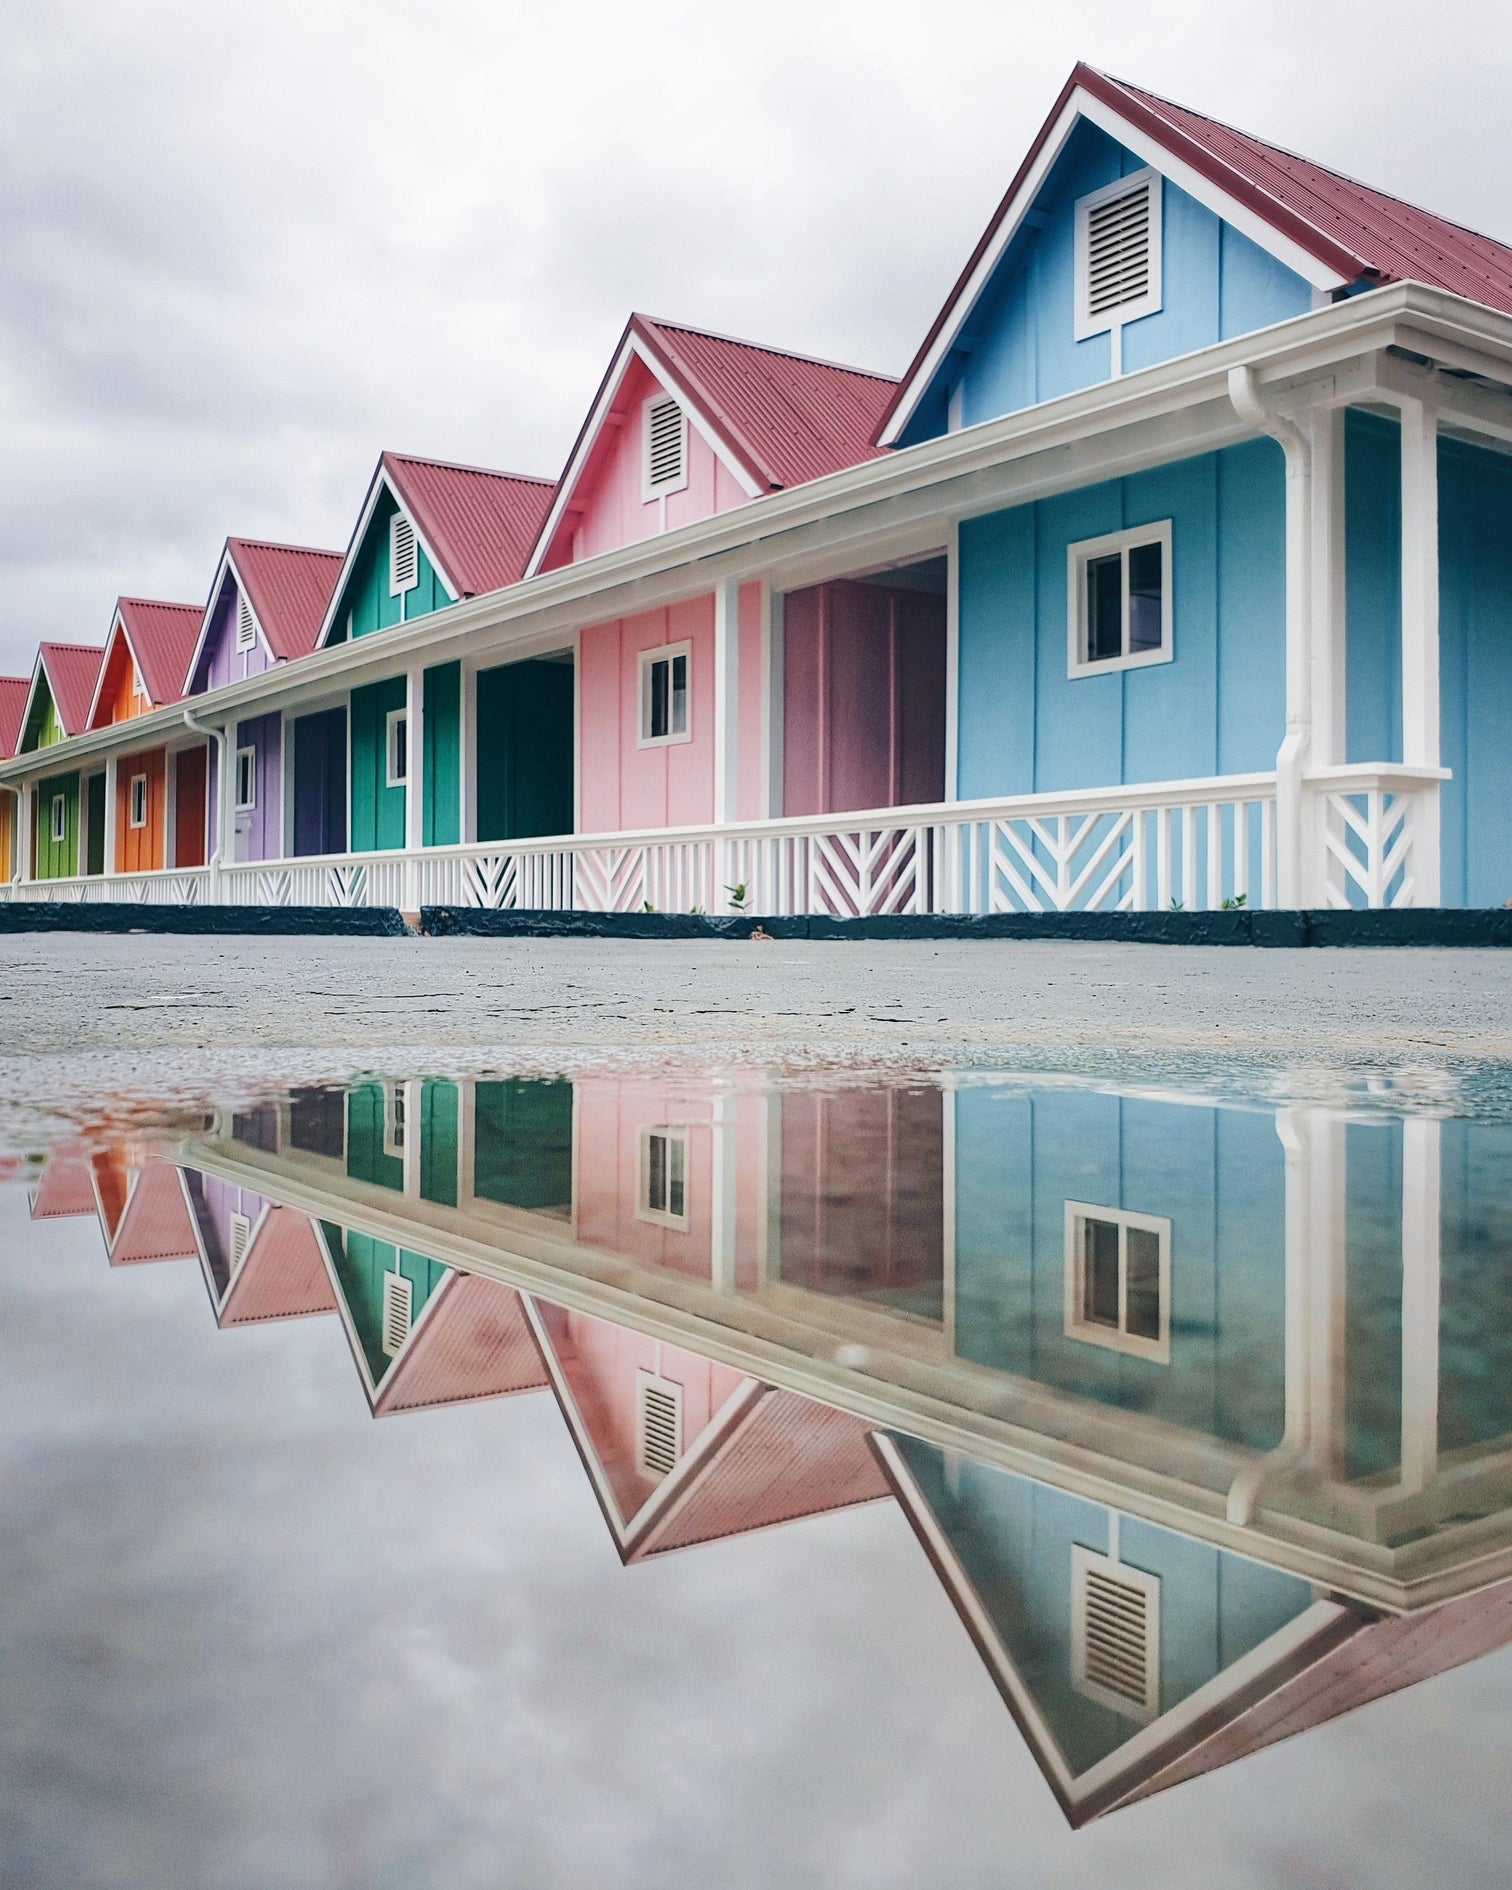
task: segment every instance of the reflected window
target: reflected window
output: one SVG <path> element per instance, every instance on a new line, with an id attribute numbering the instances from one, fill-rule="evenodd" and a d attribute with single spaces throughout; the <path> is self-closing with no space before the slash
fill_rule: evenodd
<path id="1" fill-rule="evenodd" d="M 1163 1363 L 1169 1362 L 1170 1220 L 1075 1202 L 1066 1203 L 1066 1335 Z"/>
<path id="2" fill-rule="evenodd" d="M 385 1088 L 384 1153 L 389 1157 L 402 1161 L 405 1154 L 407 1130 L 407 1100 L 404 1085 L 392 1085 Z"/>
<path id="3" fill-rule="evenodd" d="M 684 1129 L 658 1127 L 642 1129 L 640 1140 L 640 1177 L 637 1213 L 640 1218 L 683 1230 L 688 1227 L 687 1196 L 688 1132 Z"/>

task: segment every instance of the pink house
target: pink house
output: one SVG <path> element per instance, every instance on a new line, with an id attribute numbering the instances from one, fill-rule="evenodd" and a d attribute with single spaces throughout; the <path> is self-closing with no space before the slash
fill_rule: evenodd
<path id="1" fill-rule="evenodd" d="M 774 594 L 769 585 L 750 581 L 585 627 L 578 635 L 578 831 L 634 830 L 925 798 L 943 784 L 944 601 L 906 592 L 901 602 L 880 587 L 814 587 L 788 600 L 788 655 L 773 634 Z M 872 437 L 896 385 L 884 377 L 635 315 L 631 318 L 559 483 L 526 575 L 614 552 L 878 455 Z M 788 790 L 770 766 L 775 746 L 790 756 Z M 790 668 L 792 683 L 773 704 L 773 664 Z M 881 764 L 867 758 L 881 740 Z"/>
<path id="2" fill-rule="evenodd" d="M 883 1497 L 888 1488 L 866 1442 L 868 1427 L 859 1420 L 745 1376 L 732 1368 L 584 1314 L 529 1300 L 525 1302 L 550 1380 L 623 1562 L 631 1561 Z"/>

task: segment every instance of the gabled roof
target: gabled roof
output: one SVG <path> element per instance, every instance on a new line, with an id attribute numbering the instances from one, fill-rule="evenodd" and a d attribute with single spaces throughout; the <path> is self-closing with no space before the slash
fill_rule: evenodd
<path id="1" fill-rule="evenodd" d="M 1420 1654 L 1418 1671 L 1401 1661 L 1406 1621 L 1437 1643 L 1429 1615 L 1382 1620 L 1371 1610 L 1346 1600 L 1315 1599 L 1302 1612 L 1147 1724 L 1131 1724 L 1127 1740 L 1079 1772 L 1073 1770 L 1041 1706 L 1032 1679 L 1021 1670 L 1002 1623 L 1014 1619 L 1025 1598 L 977 1584 L 958 1550 L 958 1539 L 933 1506 L 897 1438 L 874 1432 L 870 1442 L 906 1517 L 1070 1824 L 1077 1828 L 1107 1812 L 1362 1704 L 1365 1700 L 1467 1659 L 1512 1636 L 1512 1588 L 1473 1633 L 1451 1627 L 1441 1646 L 1466 1648 L 1436 1665 Z"/>
<path id="2" fill-rule="evenodd" d="M 226 554 L 274 658 L 291 661 L 312 652 L 342 566 L 342 556 L 339 552 L 230 537 L 226 542 Z"/>
<path id="3" fill-rule="evenodd" d="M 601 430 L 632 359 L 638 356 L 665 389 L 679 399 L 750 496 L 803 483 L 875 456 L 874 432 L 897 384 L 893 378 L 637 314 L 632 314 L 575 441 L 527 569 L 538 570 L 577 488 L 595 461 Z"/>
<path id="4" fill-rule="evenodd" d="M 523 1302 L 550 1381 L 622 1561 L 628 1564 L 658 1554 L 881 1498 L 888 1489 L 867 1448 L 868 1427 L 859 1419 L 747 1377 L 725 1398 L 670 1472 L 631 1513 L 626 1514 L 602 1446 L 608 1414 L 593 1407 L 552 1334 L 557 1310 L 528 1298 Z"/>
<path id="5" fill-rule="evenodd" d="M 65 1148 L 49 1153 L 40 1177 L 30 1196 L 31 1218 L 36 1219 L 64 1218 L 96 1214 L 96 1204 L 93 1172 L 87 1151 L 80 1148 Z"/>
<path id="6" fill-rule="evenodd" d="M 187 682 L 189 662 L 197 642 L 203 614 L 199 606 L 124 597 L 119 598 L 106 647 L 108 653 L 117 634 L 123 637 L 152 707 L 169 705 L 182 699 Z M 95 726 L 110 665 L 108 657 L 99 666 L 89 712 L 89 726 Z"/>
<path id="7" fill-rule="evenodd" d="M 499 1397 L 546 1387 L 548 1380 L 518 1292 L 498 1282 L 464 1273 L 453 1273 L 440 1284 L 411 1335 L 385 1375 L 372 1408 L 376 1416 Z"/>
<path id="8" fill-rule="evenodd" d="M 20 741 L 32 680 L 27 677 L 0 676 L 0 760 L 9 759 L 16 754 Z"/>
<path id="9" fill-rule="evenodd" d="M 1512 249 L 1285 150 L 1080 63 L 1074 69 L 1003 199 L 900 384 L 875 437 L 893 443 L 984 289 L 1078 118 L 1089 118 L 1324 292 L 1412 279 L 1512 312 Z"/>
<path id="10" fill-rule="evenodd" d="M 223 1328 L 337 1311 L 316 1228 L 308 1216 L 291 1208 L 271 1205 L 260 1219 L 239 1267 L 231 1278 L 217 1310 L 217 1323 Z"/>
<path id="11" fill-rule="evenodd" d="M 194 1258 L 198 1252 L 198 1243 L 179 1168 L 165 1161 L 151 1159 L 135 1175 L 118 1226 L 107 1238 L 109 1264 L 113 1266 L 140 1264 L 163 1260 Z"/>
<path id="12" fill-rule="evenodd" d="M 44 679 L 64 734 L 72 737 L 85 731 L 104 654 L 103 647 L 44 642 L 40 645 L 23 718 L 23 737 L 36 701 L 38 688 Z"/>
<path id="13" fill-rule="evenodd" d="M 381 453 L 317 638 L 321 646 L 328 641 L 349 571 L 359 556 L 380 494 L 386 489 L 411 518 L 426 554 L 454 598 L 481 595 L 519 581 L 551 502 L 555 484 L 547 478 L 502 472 L 387 451 Z"/>

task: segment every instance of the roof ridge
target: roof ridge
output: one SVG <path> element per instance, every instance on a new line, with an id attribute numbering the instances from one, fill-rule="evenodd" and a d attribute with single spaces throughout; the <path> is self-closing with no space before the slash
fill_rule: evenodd
<path id="1" fill-rule="evenodd" d="M 1266 136 L 1253 132 L 1098 68 L 1089 68 L 1108 83 L 1160 105 L 1201 119 L 1236 137 L 1248 140 L 1377 198 L 1430 218 L 1475 240 L 1505 250 L 1512 246 L 1508 242 L 1449 217 L 1434 209 L 1376 185 Z M 1274 199 L 1275 193 L 1251 178 L 1251 183 Z"/>
<path id="2" fill-rule="evenodd" d="M 67 650 L 99 655 L 103 655 L 105 645 L 96 646 L 48 639 L 39 640 L 39 650 L 50 649 Z"/>
<path id="3" fill-rule="evenodd" d="M 533 475 L 483 467 L 416 454 L 409 454 L 385 449 L 380 458 L 411 464 L 528 484 L 555 487 L 557 479 L 544 475 Z"/>
<path id="4" fill-rule="evenodd" d="M 633 317 L 659 330 L 666 329 L 749 349 L 867 379 L 881 381 L 896 385 L 898 377 L 876 370 L 870 370 L 792 349 L 701 328 L 688 323 L 650 316 L 641 311 L 635 311 Z"/>
<path id="5" fill-rule="evenodd" d="M 197 616 L 203 616 L 203 607 L 199 605 L 154 598 L 131 594 L 121 594 L 117 600 L 118 604 L 136 604 L 158 609 L 168 609 L 192 612 Z"/>
<path id="6" fill-rule="evenodd" d="M 228 546 L 237 545 L 250 548 L 299 555 L 308 555 L 344 559 L 345 553 L 325 548 L 293 544 L 229 535 L 226 542 Z"/>

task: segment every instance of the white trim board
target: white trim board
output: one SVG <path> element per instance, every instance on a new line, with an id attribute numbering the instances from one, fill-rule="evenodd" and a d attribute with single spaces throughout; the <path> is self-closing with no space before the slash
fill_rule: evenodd
<path id="1" fill-rule="evenodd" d="M 422 549 L 452 602 L 461 601 L 462 594 L 426 536 L 409 503 L 397 489 L 384 463 L 386 455 L 380 457 L 342 563 L 330 601 L 313 646 L 315 652 L 327 648 L 358 555 L 373 517 L 381 490 L 386 490 L 398 509 L 410 519 L 418 546 Z M 400 625 L 418 620 L 401 616 Z M 359 642 L 364 639 L 352 638 L 348 642 Z"/>

